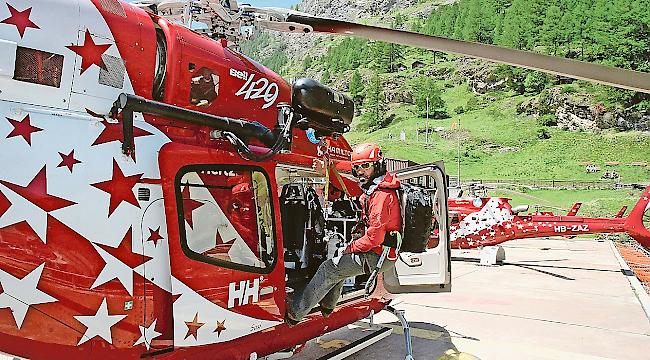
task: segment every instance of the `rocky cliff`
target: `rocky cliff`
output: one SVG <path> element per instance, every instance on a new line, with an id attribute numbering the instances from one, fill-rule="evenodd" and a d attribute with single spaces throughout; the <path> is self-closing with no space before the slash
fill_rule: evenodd
<path id="1" fill-rule="evenodd" d="M 419 2 L 418 0 L 359 0 L 355 1 L 351 0 L 305 0 L 298 5 L 298 10 L 314 15 L 319 16 L 345 20 L 353 20 L 377 16 L 382 16 L 394 9 L 405 9 Z"/>

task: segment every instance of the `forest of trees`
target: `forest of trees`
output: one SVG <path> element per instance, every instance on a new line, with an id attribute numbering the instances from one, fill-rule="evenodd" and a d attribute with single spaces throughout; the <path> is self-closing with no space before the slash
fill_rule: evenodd
<path id="1" fill-rule="evenodd" d="M 650 71 L 650 0 L 463 0 L 452 5 L 444 6 L 433 12 L 422 25 L 422 32 L 429 34 L 504 46 L 524 50 L 530 50 L 592 62 L 597 62 L 640 71 Z"/>
<path id="2" fill-rule="evenodd" d="M 397 13 L 391 27 L 400 28 L 406 27 L 413 31 L 463 40 L 474 41 L 525 50 L 530 50 L 592 62 L 596 62 L 646 72 L 650 71 L 650 0 L 462 0 L 451 5 L 442 6 L 432 12 L 427 19 L 413 19 L 407 24 L 403 16 Z M 330 48 L 321 61 L 333 72 L 355 69 L 360 66 L 373 65 L 378 71 L 391 72 L 390 64 L 399 62 L 404 47 L 354 38 L 349 38 Z"/>
<path id="3" fill-rule="evenodd" d="M 399 13 L 392 16 L 390 27 L 469 41 L 473 41 L 531 51 L 620 67 L 639 71 L 650 72 L 650 0 L 461 0 L 450 5 L 439 6 L 425 18 L 407 17 Z M 353 83 L 349 85 L 351 94 L 365 109 L 374 108 L 371 123 L 382 123 L 376 97 L 381 93 L 381 74 L 397 72 L 400 66 L 409 66 L 403 62 L 406 51 L 426 51 L 397 45 L 349 37 L 334 42 L 328 49 L 327 53 L 319 57 L 306 56 L 302 61 L 302 70 L 313 68 L 322 69 L 321 80 L 326 83 L 333 81 L 346 71 L 364 68 L 372 70 L 372 81 L 363 83 L 358 71 L 354 72 Z M 520 93 L 537 93 L 556 80 L 553 76 L 503 65 L 496 68 L 495 75 L 508 80 L 512 89 Z M 646 106 L 650 99 L 649 95 L 611 88 L 606 90 L 612 99 L 626 106 Z M 280 49 L 259 60 L 266 65 L 280 72 L 288 60 Z M 440 90 L 427 88 L 425 96 L 421 90 L 413 96 L 418 103 L 418 110 L 422 111 L 422 96 L 433 98 L 438 112 L 444 113 L 444 105 L 437 102 Z M 246 53 L 255 57 L 254 44 Z M 258 45 L 266 41 L 264 33 L 257 41 Z M 425 80 L 416 79 L 424 84 Z"/>

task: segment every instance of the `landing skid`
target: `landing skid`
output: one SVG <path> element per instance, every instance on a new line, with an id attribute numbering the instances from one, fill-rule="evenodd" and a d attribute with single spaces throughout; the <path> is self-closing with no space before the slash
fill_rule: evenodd
<path id="1" fill-rule="evenodd" d="M 392 328 L 382 328 L 374 332 L 337 350 L 318 359 L 319 360 L 340 360 L 345 358 L 360 351 L 385 338 L 389 336 L 393 332 Z"/>
<path id="2" fill-rule="evenodd" d="M 355 323 L 353 327 L 348 327 L 349 331 L 357 332 L 353 329 L 365 329 L 364 332 L 371 330 L 372 332 L 350 343 L 340 338 L 332 337 L 333 333 L 324 335 L 316 341 L 317 346 L 312 342 L 308 344 L 304 351 L 296 351 L 297 359 L 338 360 L 344 359 L 359 352 L 384 339 L 391 335 L 396 328 L 394 326 L 384 327 L 373 323 L 373 313 L 368 318 L 369 322 L 362 321 Z M 393 314 L 400 322 L 404 335 L 406 356 L 404 360 L 414 360 L 412 350 L 412 345 L 409 325 L 407 321 L 404 317 L 404 311 L 389 306 L 384 309 Z M 272 354 L 259 360 L 275 360 L 291 358 L 293 359 L 294 351 L 288 350 L 288 351 Z M 322 349 L 337 348 L 332 352 L 324 353 Z M 349 332 L 350 338 L 358 337 Z"/>

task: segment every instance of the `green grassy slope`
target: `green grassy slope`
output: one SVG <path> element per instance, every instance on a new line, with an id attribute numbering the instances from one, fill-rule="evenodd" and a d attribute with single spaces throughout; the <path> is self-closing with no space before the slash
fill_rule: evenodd
<path id="1" fill-rule="evenodd" d="M 376 141 L 384 147 L 387 156 L 424 163 L 440 159 L 445 160 L 449 174 L 457 174 L 458 147 L 460 138 L 461 172 L 463 179 L 556 179 L 599 180 L 604 170 L 617 170 L 623 182 L 645 182 L 650 180 L 650 168 L 628 166 L 629 162 L 650 161 L 650 135 L 637 132 L 575 132 L 540 126 L 534 118 L 516 114 L 516 105 L 527 98 L 523 96 L 513 96 L 490 102 L 485 108 L 456 115 L 452 111 L 450 119 L 428 121 L 430 128 L 441 128 L 445 130 L 430 134 L 430 144 L 424 144 L 426 120 L 417 115 L 413 105 L 403 105 L 390 110 L 397 118 L 389 127 L 370 133 L 355 130 L 345 136 L 354 144 L 367 141 Z M 469 98 L 473 97 L 464 84 L 446 90 L 443 96 L 449 110 L 466 105 Z M 598 173 L 589 174 L 578 162 L 591 161 L 603 170 Z M 550 139 L 539 139 L 538 134 L 543 127 L 550 134 Z M 610 161 L 619 161 L 621 165 L 610 167 L 604 165 Z M 407 141 L 400 141 L 400 134 L 404 130 Z M 418 140 L 415 135 L 418 128 L 421 132 Z"/>

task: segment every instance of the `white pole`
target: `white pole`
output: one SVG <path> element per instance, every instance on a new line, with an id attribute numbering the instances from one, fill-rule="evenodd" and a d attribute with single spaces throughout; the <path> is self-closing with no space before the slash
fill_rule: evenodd
<path id="1" fill-rule="evenodd" d="M 458 121 L 458 181 L 457 179 L 459 188 L 461 184 L 460 175 L 461 177 L 461 167 L 460 169 L 461 163 L 460 151 L 461 147 L 461 129 L 460 124 L 461 126 L 461 120 L 459 116 Z"/>
<path id="2" fill-rule="evenodd" d="M 429 98 L 427 95 L 426 102 L 427 100 L 426 107 L 427 105 L 426 126 L 426 136 L 425 140 L 426 144 L 428 144 L 429 132 Z"/>

